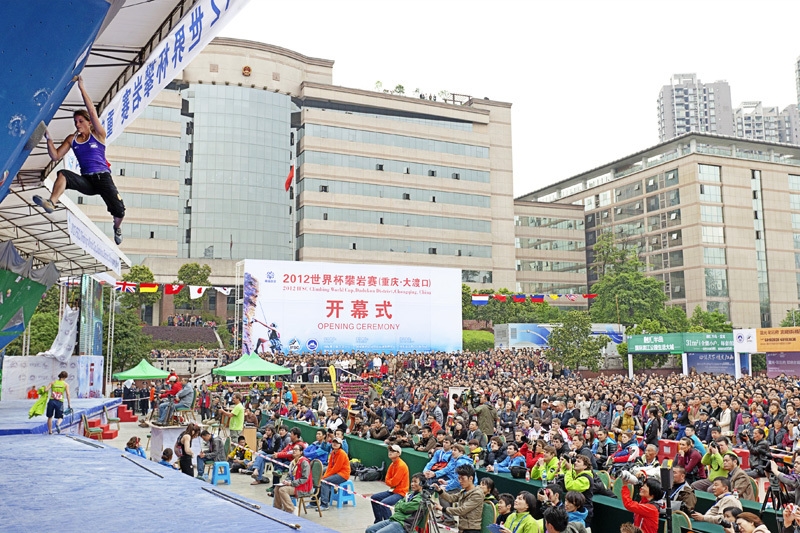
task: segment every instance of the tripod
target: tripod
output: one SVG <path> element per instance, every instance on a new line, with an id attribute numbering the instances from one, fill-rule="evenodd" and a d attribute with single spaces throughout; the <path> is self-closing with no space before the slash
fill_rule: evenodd
<path id="1" fill-rule="evenodd" d="M 413 519 L 407 533 L 415 533 L 415 531 L 418 526 L 423 527 L 426 525 L 428 526 L 428 533 L 441 533 L 435 518 L 435 508 L 430 493 L 423 490 L 420 505 L 416 513 L 414 514 Z M 425 521 L 424 525 L 419 523 Z"/>
<path id="2" fill-rule="evenodd" d="M 793 503 L 793 500 L 786 491 L 782 483 L 774 476 L 770 476 L 765 493 L 761 508 L 762 515 L 767 507 L 768 502 L 771 498 L 772 502 L 772 506 L 775 511 L 780 511 L 789 503 Z"/>

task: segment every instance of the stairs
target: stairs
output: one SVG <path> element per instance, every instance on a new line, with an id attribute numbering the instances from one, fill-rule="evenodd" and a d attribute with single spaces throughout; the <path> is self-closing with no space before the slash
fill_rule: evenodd
<path id="1" fill-rule="evenodd" d="M 118 436 L 118 431 L 115 429 L 110 429 L 108 424 L 102 424 L 100 419 L 92 419 L 88 421 L 88 426 L 94 428 L 99 427 L 103 430 L 102 435 L 103 440 L 112 440 Z M 98 434 L 90 435 L 90 438 L 99 440 Z"/>
<path id="2" fill-rule="evenodd" d="M 117 416 L 120 420 L 120 422 L 138 422 L 138 416 L 133 413 L 126 405 L 120 404 L 117 410 Z"/>

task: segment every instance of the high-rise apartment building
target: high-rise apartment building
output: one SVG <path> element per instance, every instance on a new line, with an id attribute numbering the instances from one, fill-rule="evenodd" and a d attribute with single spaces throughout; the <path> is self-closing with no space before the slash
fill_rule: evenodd
<path id="1" fill-rule="evenodd" d="M 729 316 L 734 325 L 742 327 L 768 327 L 777 325 L 789 309 L 796 309 L 800 291 L 800 148 L 780 144 L 691 133 L 517 198 L 515 207 L 527 202 L 552 203 L 583 208 L 588 286 L 597 280 L 592 247 L 601 233 L 612 232 L 619 243 L 635 248 L 646 265 L 648 275 L 663 281 L 671 304 L 681 306 L 689 313 L 698 305 L 707 310 L 718 310 Z M 553 260 L 566 261 L 571 255 L 554 256 Z M 536 239 L 540 232 L 535 230 L 527 237 Z"/>
<path id="2" fill-rule="evenodd" d="M 782 111 L 777 107 L 766 107 L 759 101 L 744 102 L 738 107 L 734 109 L 734 120 L 736 128 L 736 136 L 744 138 L 769 142 L 779 142 L 793 144 L 800 144 L 800 136 L 798 136 L 798 123 L 800 123 L 800 114 L 796 105 L 789 105 Z"/>
<path id="3" fill-rule="evenodd" d="M 725 135 L 735 136 L 736 132 L 733 121 L 730 87 L 726 81 L 704 84 L 693 74 L 674 74 L 669 85 L 663 86 L 659 94 L 657 107 L 659 130 L 659 138 L 661 142 L 689 132 L 704 132 Z"/>

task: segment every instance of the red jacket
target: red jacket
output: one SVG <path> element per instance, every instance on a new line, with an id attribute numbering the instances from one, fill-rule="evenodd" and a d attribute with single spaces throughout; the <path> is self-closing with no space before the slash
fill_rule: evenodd
<path id="1" fill-rule="evenodd" d="M 162 393 L 159 398 L 165 398 L 170 396 L 174 397 L 180 392 L 183 387 L 179 381 L 175 381 L 170 390 Z"/>
<path id="2" fill-rule="evenodd" d="M 632 500 L 628 486 L 624 485 L 621 490 L 621 495 L 623 504 L 626 509 L 634 514 L 633 524 L 641 529 L 645 533 L 658 533 L 659 519 L 659 509 L 655 504 L 649 503 L 646 499 L 639 502 Z"/>
<path id="3" fill-rule="evenodd" d="M 274 455 L 274 459 L 286 460 L 290 461 L 293 460 L 293 455 L 292 450 L 295 444 L 299 444 L 304 450 L 306 446 L 306 443 L 302 441 L 298 441 L 295 443 L 291 442 L 281 450 Z"/>
<path id="4" fill-rule="evenodd" d="M 526 465 L 529 470 L 535 466 L 536 458 L 535 458 L 532 450 L 528 447 L 528 443 L 524 443 L 519 449 L 519 453 L 525 457 Z"/>

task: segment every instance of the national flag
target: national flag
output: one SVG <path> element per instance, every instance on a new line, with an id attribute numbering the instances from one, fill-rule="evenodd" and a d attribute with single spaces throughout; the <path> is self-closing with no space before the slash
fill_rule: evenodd
<path id="1" fill-rule="evenodd" d="M 573 302 L 575 302 L 577 298 L 577 296 L 573 294 L 569 294 L 565 295 L 567 299 Z"/>
<path id="2" fill-rule="evenodd" d="M 526 295 L 522 294 L 518 294 L 520 295 L 513 295 L 512 298 L 513 302 L 518 303 L 524 303 L 526 300 Z"/>
<path id="3" fill-rule="evenodd" d="M 168 295 L 172 295 L 177 294 L 184 288 L 184 284 L 165 284 L 164 286 L 165 294 Z"/>
<path id="4" fill-rule="evenodd" d="M 153 293 L 158 291 L 158 284 L 154 283 L 140 283 L 139 286 L 139 292 L 148 293 Z"/>
<path id="5" fill-rule="evenodd" d="M 230 287 L 220 287 L 214 286 L 216 287 L 212 287 L 215 289 L 226 296 L 230 295 L 232 288 Z"/>
<path id="6" fill-rule="evenodd" d="M 292 165 L 291 164 L 289 173 L 285 182 L 285 188 L 286 192 L 288 192 L 292 183 L 294 176 L 294 165 Z"/>
<path id="7" fill-rule="evenodd" d="M 478 306 L 487 305 L 488 303 L 489 295 L 472 294 L 472 304 Z"/>
<path id="8" fill-rule="evenodd" d="M 117 281 L 115 284 L 115 290 L 117 291 L 135 293 L 137 284 L 125 281 Z"/>
<path id="9" fill-rule="evenodd" d="M 203 286 L 189 286 L 190 292 L 190 299 L 196 299 L 201 298 L 209 287 Z"/>
<path id="10" fill-rule="evenodd" d="M 561 295 L 557 294 L 549 294 L 549 297 L 553 300 L 557 300 L 559 299 Z"/>
<path id="11" fill-rule="evenodd" d="M 493 298 L 501 302 L 505 302 L 506 300 L 506 296 L 501 294 L 497 294 L 493 295 Z"/>
<path id="12" fill-rule="evenodd" d="M 582 296 L 586 299 L 592 299 L 597 297 L 597 294 L 583 294 Z"/>
<path id="13" fill-rule="evenodd" d="M 530 300 L 531 298 L 531 302 L 536 303 L 544 303 L 544 295 L 542 294 L 537 294 L 535 295 L 531 295 Z"/>

